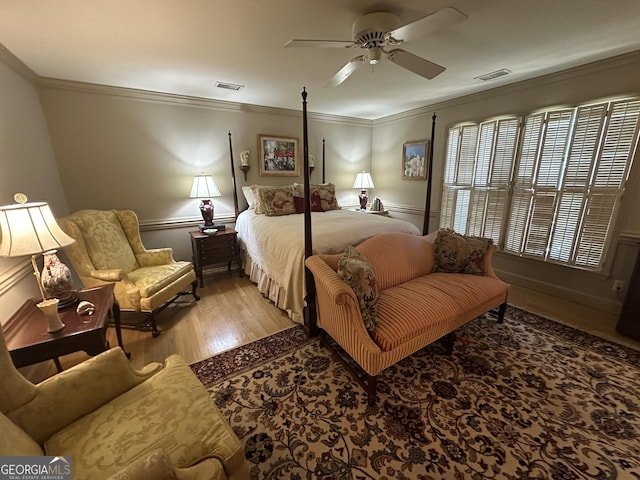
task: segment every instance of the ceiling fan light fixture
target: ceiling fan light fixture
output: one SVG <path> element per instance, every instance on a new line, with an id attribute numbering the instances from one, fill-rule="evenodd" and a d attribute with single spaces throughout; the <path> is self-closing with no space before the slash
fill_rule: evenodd
<path id="1" fill-rule="evenodd" d="M 367 60 L 369 64 L 374 65 L 378 64 L 381 58 L 382 54 L 382 49 L 377 47 L 373 47 L 368 49 L 366 60 Z"/>

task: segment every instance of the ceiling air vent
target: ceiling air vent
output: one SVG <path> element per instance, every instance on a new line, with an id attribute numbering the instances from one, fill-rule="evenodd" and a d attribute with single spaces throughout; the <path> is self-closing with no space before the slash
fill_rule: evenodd
<path id="1" fill-rule="evenodd" d="M 474 79 L 483 81 L 487 81 L 500 77 L 507 75 L 511 73 L 511 71 L 507 69 L 502 69 L 492 72 L 476 77 L 474 77 Z"/>
<path id="2" fill-rule="evenodd" d="M 245 87 L 242 85 L 235 84 L 223 82 L 216 82 L 216 87 L 218 88 L 236 91 L 238 91 Z"/>

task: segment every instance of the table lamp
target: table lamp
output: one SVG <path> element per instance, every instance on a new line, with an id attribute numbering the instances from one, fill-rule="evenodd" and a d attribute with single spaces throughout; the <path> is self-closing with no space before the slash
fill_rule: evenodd
<path id="1" fill-rule="evenodd" d="M 57 314 L 57 310 L 76 303 L 78 294 L 72 289 L 71 274 L 68 268 L 56 256 L 57 249 L 67 246 L 75 242 L 73 238 L 69 237 L 58 225 L 47 203 L 43 202 L 27 203 L 27 196 L 19 193 L 14 196 L 16 204 L 0 207 L 0 231 L 2 236 L 0 244 L 0 256 L 11 257 L 18 257 L 30 255 L 34 272 L 42 298 L 38 306 L 49 319 L 49 332 L 59 331 L 64 327 Z M 43 254 L 44 260 L 43 271 L 39 271 L 36 260 L 37 254 Z"/>
<path id="2" fill-rule="evenodd" d="M 190 198 L 201 198 L 200 209 L 204 222 L 204 224 L 199 227 L 202 232 L 207 233 L 212 233 L 225 228 L 224 224 L 214 224 L 213 220 L 214 216 L 214 207 L 210 198 L 222 196 L 214 181 L 212 176 L 202 173 L 194 177 Z"/>
<path id="3" fill-rule="evenodd" d="M 367 172 L 363 171 L 357 174 L 353 187 L 361 190 L 359 195 L 360 207 L 361 210 L 366 210 L 368 199 L 367 188 L 374 188 L 374 184 L 372 180 L 371 175 Z"/>

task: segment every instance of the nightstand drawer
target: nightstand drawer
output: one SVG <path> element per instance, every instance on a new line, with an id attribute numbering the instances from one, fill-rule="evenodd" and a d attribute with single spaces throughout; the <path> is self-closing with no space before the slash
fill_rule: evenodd
<path id="1" fill-rule="evenodd" d="M 204 264 L 226 261 L 234 257 L 239 253 L 235 244 L 222 244 L 220 245 L 207 245 L 198 250 L 198 259 Z"/>

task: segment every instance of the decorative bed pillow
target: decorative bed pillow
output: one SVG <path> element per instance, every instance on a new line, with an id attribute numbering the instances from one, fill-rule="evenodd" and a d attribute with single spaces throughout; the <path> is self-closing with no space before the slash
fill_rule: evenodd
<path id="1" fill-rule="evenodd" d="M 320 198 L 321 204 L 323 211 L 333 210 L 336 209 L 340 209 L 340 207 L 335 196 L 335 185 L 330 183 L 326 183 L 328 184 L 311 185 L 311 190 L 312 196 L 316 191 Z"/>
<path id="2" fill-rule="evenodd" d="M 484 275 L 484 257 L 493 243 L 491 238 L 461 235 L 450 229 L 443 228 L 438 231 L 434 244 L 434 272 L 461 273 L 480 275 Z"/>
<path id="3" fill-rule="evenodd" d="M 365 327 L 369 331 L 373 330 L 377 325 L 376 311 L 377 309 L 378 291 L 377 280 L 374 272 L 366 256 L 352 246 L 348 245 L 338 263 L 337 274 L 353 289 L 358 301 Z"/>
<path id="4" fill-rule="evenodd" d="M 279 216 L 292 214 L 296 213 L 291 186 L 287 187 L 273 188 L 261 188 L 257 189 L 259 201 L 257 202 L 261 207 L 263 213 L 268 216 Z M 258 210 L 258 206 L 256 206 L 256 213 L 260 213 Z"/>
<path id="5" fill-rule="evenodd" d="M 256 214 L 265 214 L 265 205 L 263 201 L 264 198 L 271 198 L 274 194 L 274 190 L 286 189 L 291 190 L 291 185 L 277 186 L 254 185 L 256 184 L 250 186 L 250 189 L 253 195 L 254 201 L 254 209 Z"/>
<path id="6" fill-rule="evenodd" d="M 311 196 L 310 200 L 311 212 L 325 212 L 321 204 L 321 200 L 318 193 L 314 192 Z M 296 213 L 304 213 L 305 206 L 304 203 L 304 197 L 295 196 L 293 197 Z"/>

